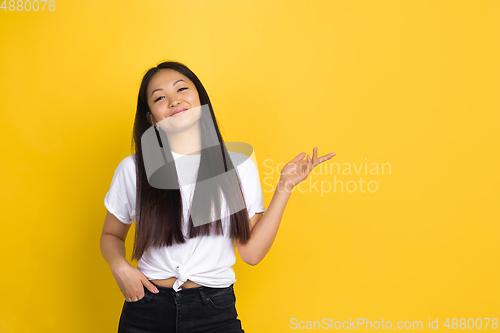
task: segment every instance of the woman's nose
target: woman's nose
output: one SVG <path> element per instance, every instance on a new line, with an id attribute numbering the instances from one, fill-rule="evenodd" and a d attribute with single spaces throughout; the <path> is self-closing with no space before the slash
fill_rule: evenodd
<path id="1" fill-rule="evenodd" d="M 180 104 L 180 102 L 181 101 L 177 100 L 173 102 L 171 106 L 172 107 L 174 107 Z"/>

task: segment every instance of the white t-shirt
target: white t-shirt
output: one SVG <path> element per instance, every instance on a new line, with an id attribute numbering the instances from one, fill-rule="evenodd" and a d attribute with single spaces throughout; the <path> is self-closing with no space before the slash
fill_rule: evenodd
<path id="1" fill-rule="evenodd" d="M 179 291 L 181 285 L 189 279 L 194 282 L 204 286 L 219 288 L 228 287 L 236 281 L 233 266 L 236 260 L 233 241 L 229 236 L 230 219 L 228 216 L 221 219 L 224 235 L 199 236 L 194 238 L 188 239 L 188 223 L 184 222 L 183 229 L 186 242 L 182 244 L 175 243 L 171 246 L 158 248 L 154 247 L 149 247 L 138 262 L 137 268 L 150 280 L 178 277 L 173 286 L 174 291 Z M 115 171 L 110 188 L 105 197 L 104 204 L 108 211 L 124 224 L 131 224 L 135 219 L 136 189 L 135 153 L 123 159 L 119 164 Z M 263 195 L 257 168 L 253 160 L 243 154 L 229 151 L 229 155 L 239 177 L 250 220 L 257 212 L 265 212 Z M 188 215 L 201 155 L 183 155 L 172 152 L 179 178 L 183 207 L 184 221 L 189 221 Z"/>

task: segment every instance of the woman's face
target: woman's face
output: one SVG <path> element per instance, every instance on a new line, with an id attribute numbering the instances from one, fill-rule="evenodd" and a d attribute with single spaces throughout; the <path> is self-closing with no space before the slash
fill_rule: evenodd
<path id="1" fill-rule="evenodd" d="M 152 125 L 158 124 L 165 132 L 177 132 L 190 127 L 194 124 L 198 122 L 201 116 L 201 107 L 198 92 L 193 82 L 189 80 L 186 76 L 172 69 L 160 69 L 151 79 L 147 87 L 148 104 L 154 119 L 150 118 L 150 113 L 147 117 Z M 178 109 L 186 109 L 188 110 L 175 114 Z"/>

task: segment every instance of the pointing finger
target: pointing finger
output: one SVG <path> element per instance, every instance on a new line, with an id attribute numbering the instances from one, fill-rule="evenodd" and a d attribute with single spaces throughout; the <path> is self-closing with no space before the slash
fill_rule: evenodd
<path id="1" fill-rule="evenodd" d="M 319 158 L 319 163 L 321 163 L 331 158 L 336 155 L 335 153 L 332 153 L 325 155 Z"/>

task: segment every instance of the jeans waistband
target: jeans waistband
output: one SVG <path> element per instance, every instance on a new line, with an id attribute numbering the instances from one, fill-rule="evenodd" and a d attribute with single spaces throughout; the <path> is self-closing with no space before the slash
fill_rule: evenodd
<path id="1" fill-rule="evenodd" d="M 181 289 L 178 291 L 176 291 L 172 288 L 160 286 L 150 281 L 154 285 L 155 285 L 160 292 L 156 294 L 150 292 L 145 286 L 144 288 L 146 293 L 151 294 L 150 297 L 161 297 L 165 299 L 170 300 L 174 299 L 179 300 L 181 299 L 186 300 L 190 299 L 192 300 L 201 298 L 204 304 L 208 303 L 207 295 L 212 296 L 229 291 L 233 292 L 233 283 L 228 287 L 217 288 L 205 286 Z"/>

